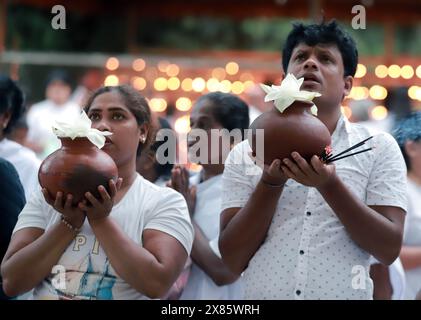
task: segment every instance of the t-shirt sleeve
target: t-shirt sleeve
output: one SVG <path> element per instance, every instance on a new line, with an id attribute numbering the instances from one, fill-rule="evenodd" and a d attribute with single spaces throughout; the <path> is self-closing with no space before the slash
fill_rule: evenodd
<path id="1" fill-rule="evenodd" d="M 248 200 L 254 189 L 253 180 L 257 177 L 261 175 L 261 170 L 252 161 L 247 154 L 249 147 L 247 141 L 246 141 L 239 144 L 232 149 L 225 162 L 224 170 L 222 178 L 222 206 L 221 210 L 224 210 L 228 208 L 240 207 L 244 207 Z"/>
<path id="2" fill-rule="evenodd" d="M 188 254 L 190 254 L 194 237 L 194 230 L 190 218 L 186 202 L 182 195 L 175 191 L 169 188 L 161 188 L 160 193 L 159 200 L 157 200 L 157 204 L 151 212 L 149 216 L 146 220 L 144 229 L 152 229 L 164 232 L 176 238 L 184 247 Z"/>
<path id="3" fill-rule="evenodd" d="M 406 166 L 401 152 L 397 143 L 392 136 L 386 133 L 381 133 L 376 136 L 375 143 L 376 158 L 370 175 L 367 187 L 367 205 L 394 206 L 407 210 L 406 179 Z"/>
<path id="4" fill-rule="evenodd" d="M 17 223 L 14 229 L 13 234 L 19 230 L 30 227 L 34 227 L 42 229 L 46 229 L 48 222 L 47 216 L 49 209 L 45 206 L 48 206 L 45 201 L 41 192 L 41 188 L 37 188 L 33 193 L 19 215 Z"/>

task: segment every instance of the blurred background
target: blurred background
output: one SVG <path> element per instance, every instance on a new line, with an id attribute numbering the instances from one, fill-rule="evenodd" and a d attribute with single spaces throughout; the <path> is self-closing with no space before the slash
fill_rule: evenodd
<path id="1" fill-rule="evenodd" d="M 196 99 L 202 94 L 214 91 L 230 92 L 243 98 L 257 114 L 268 107 L 263 101 L 263 93 L 256 83 L 279 84 L 281 72 L 281 49 L 293 21 L 320 21 L 322 16 L 327 20 L 335 18 L 354 36 L 359 49 L 360 59 L 353 90 L 343 105 L 343 112 L 352 121 L 364 121 L 386 129 L 392 116 L 400 117 L 415 109 L 421 109 L 421 1 L 417 0 L 340 0 L 159 0 L 128 1 L 82 0 L 62 1 L 66 14 L 66 29 L 52 29 L 51 21 L 55 15 L 51 11 L 57 0 L 0 0 L 0 71 L 17 80 L 26 94 L 28 107 L 45 99 L 47 78 L 51 70 L 62 69 L 69 73 L 72 92 L 70 99 L 82 106 L 90 92 L 103 84 L 110 85 L 130 83 L 148 98 L 153 111 L 166 118 L 178 132 L 187 132 L 189 128 L 189 112 Z M 351 8 L 356 5 L 363 5 L 366 11 L 366 29 L 352 29 L 351 24 L 354 14 Z"/>

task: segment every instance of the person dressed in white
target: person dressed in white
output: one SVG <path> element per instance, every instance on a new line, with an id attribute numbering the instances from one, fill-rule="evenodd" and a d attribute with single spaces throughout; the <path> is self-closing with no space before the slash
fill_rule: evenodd
<path id="1" fill-rule="evenodd" d="M 405 297 L 406 282 L 405 273 L 402 263 L 399 257 L 389 266 L 382 265 L 378 260 L 371 256 L 370 265 L 370 275 L 373 281 L 374 290 L 373 298 L 376 300 L 403 300 Z M 373 121 L 362 121 L 358 123 L 368 129 L 371 135 L 380 134 L 384 132 L 391 133 L 396 117 L 394 114 L 389 114 L 387 118 L 381 121 L 371 120 Z"/>
<path id="2" fill-rule="evenodd" d="M 406 170 L 403 159 L 395 140 L 387 133 L 376 135 L 371 142 L 377 147 L 373 150 L 326 165 L 315 154 L 308 163 L 298 152 L 293 152 L 289 158 L 275 160 L 269 165 L 256 166 L 249 155 L 251 149 L 247 141 L 241 143 L 232 150 L 226 161 L 223 176 L 221 227 L 219 246 L 224 262 L 238 274 L 243 273 L 245 299 L 373 299 L 373 286 L 369 274 L 369 262 L 371 254 L 382 263 L 389 266 L 398 256 L 401 246 L 406 206 Z M 284 70 L 299 79 L 304 77 L 301 89 L 322 94 L 313 100 L 318 108 L 318 117 L 326 126 L 331 134 L 333 152 L 340 152 L 369 137 L 369 131 L 360 125 L 349 123 L 340 112 L 341 101 L 350 93 L 357 64 L 357 51 L 354 40 L 333 21 L 310 25 L 296 24 L 287 38 L 282 57 Z"/>
<path id="3" fill-rule="evenodd" d="M 39 190 L 26 205 L 20 215 L 2 265 L 3 288 L 6 295 L 15 296 L 33 289 L 33 299 L 137 299 L 160 298 L 167 292 L 182 270 L 190 252 L 193 240 L 193 231 L 185 199 L 177 191 L 156 186 L 143 178 L 136 172 L 136 153 L 148 144 L 148 134 L 150 126 L 150 111 L 146 99 L 130 86 L 116 86 L 97 89 L 87 104 L 86 111 L 95 129 L 111 132 L 102 150 L 111 156 L 117 165 L 119 177 L 117 181 L 109 180 L 109 194 L 103 185 L 98 187 L 100 198 L 95 198 L 89 191 L 85 195 L 86 199 L 72 207 L 72 196 L 57 192 L 55 199 L 51 198 L 46 189 Z M 64 283 L 55 278 L 58 272 L 64 273 Z"/>
<path id="4" fill-rule="evenodd" d="M 389 266 L 385 266 L 372 256 L 370 262 L 370 276 L 373 281 L 373 300 L 401 300 L 405 299 L 406 282 L 405 273 L 402 263 L 399 257 Z"/>
<path id="5" fill-rule="evenodd" d="M 55 120 L 64 120 L 76 117 L 81 111 L 80 106 L 70 100 L 71 92 L 71 87 L 69 77 L 62 71 L 58 70 L 51 73 L 48 78 L 46 90 L 46 100 L 42 101 L 31 106 L 27 115 L 28 131 L 28 135 L 27 139 L 28 143 L 40 159 L 43 159 L 50 154 L 59 148 L 61 144 L 59 140 L 54 134 L 52 130 L 52 126 Z"/>
<path id="6" fill-rule="evenodd" d="M 244 136 L 244 129 L 248 129 L 249 121 L 248 105 L 234 95 L 218 92 L 213 92 L 200 97 L 196 103 L 190 116 L 190 123 L 192 131 L 189 135 L 189 157 L 191 162 L 202 164 L 202 170 L 190 178 L 186 168 L 177 166 L 173 169 L 170 186 L 183 194 L 187 201 L 195 229 L 195 236 L 191 256 L 193 263 L 188 280 L 180 299 L 185 300 L 225 300 L 242 299 L 242 279 L 230 271 L 221 259 L 218 247 L 220 211 L 222 194 L 221 181 L 226 156 L 220 152 L 222 140 L 218 137 L 218 144 L 211 144 L 211 130 L 225 129 L 232 133 L 235 129 L 242 132 L 237 139 L 241 140 Z M 196 142 L 193 136 L 199 131 L 205 134 L 207 138 Z M 239 141 L 231 141 L 232 145 Z"/>
<path id="7" fill-rule="evenodd" d="M 421 194 L 421 112 L 418 111 L 413 113 L 406 118 L 400 121 L 393 133 L 400 147 L 408 169 L 408 208 L 405 226 L 403 245 L 400 256 L 403 266 L 405 270 L 406 282 L 405 298 L 413 300 L 421 289 Z"/>
<path id="8" fill-rule="evenodd" d="M 25 192 L 25 198 L 28 199 L 33 191 L 39 186 L 38 179 L 38 171 L 40 164 L 40 160 L 38 159 L 33 151 L 17 143 L 6 138 L 6 134 L 10 133 L 16 123 L 24 112 L 24 100 L 22 92 L 16 84 L 8 77 L 0 75 L 0 156 L 13 164 L 17 171 Z"/>

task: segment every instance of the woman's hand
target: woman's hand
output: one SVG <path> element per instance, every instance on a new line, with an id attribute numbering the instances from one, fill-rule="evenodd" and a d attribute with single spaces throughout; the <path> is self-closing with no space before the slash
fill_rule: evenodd
<path id="1" fill-rule="evenodd" d="M 290 156 L 295 160 L 293 161 L 287 158 L 283 160 L 282 170 L 287 177 L 293 179 L 298 182 L 306 186 L 318 188 L 324 187 L 331 181 L 335 178 L 336 174 L 335 166 L 332 164 L 324 164 L 315 154 L 311 159 L 309 164 L 298 152 L 294 152 Z"/>
<path id="2" fill-rule="evenodd" d="M 181 165 L 177 165 L 172 169 L 171 176 L 171 180 L 167 184 L 167 186 L 172 188 L 182 194 L 186 201 L 190 215 L 192 217 L 195 210 L 196 200 L 196 186 L 189 187 L 189 175 L 188 170 L 184 167 L 179 166 Z"/>
<path id="3" fill-rule="evenodd" d="M 122 179 L 119 177 L 116 184 L 112 178 L 109 182 L 109 187 L 110 193 L 108 193 L 106 189 L 103 185 L 98 186 L 98 190 L 100 195 L 100 199 L 95 198 L 90 192 L 86 192 L 85 196 L 86 200 L 78 204 L 78 207 L 85 212 L 89 222 L 91 224 L 102 219 L 107 217 L 110 213 L 114 204 L 114 199 L 118 191 L 121 187 Z"/>
<path id="4" fill-rule="evenodd" d="M 43 188 L 42 191 L 45 201 L 50 205 L 57 211 L 61 213 L 66 219 L 66 221 L 76 228 L 80 228 L 83 224 L 86 217 L 85 213 L 80 207 L 76 206 L 72 206 L 73 195 L 67 193 L 66 199 L 63 199 L 63 193 L 59 191 L 56 195 L 56 198 L 54 199 L 51 198 L 47 190 L 48 189 Z"/>

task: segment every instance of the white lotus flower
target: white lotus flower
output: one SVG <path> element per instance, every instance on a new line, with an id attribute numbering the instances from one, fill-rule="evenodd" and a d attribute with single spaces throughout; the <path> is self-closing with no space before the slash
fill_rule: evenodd
<path id="1" fill-rule="evenodd" d="M 85 137 L 100 149 L 104 146 L 105 142 L 105 137 L 113 134 L 107 131 L 100 131 L 91 127 L 92 122 L 83 110 L 80 115 L 67 121 L 62 121 L 56 120 L 53 126 L 53 131 L 57 136 L 62 138 L 67 137 L 73 140 L 78 137 Z"/>
<path id="2" fill-rule="evenodd" d="M 300 88 L 305 78 L 296 79 L 293 74 L 289 73 L 282 82 L 280 86 L 273 85 L 269 86 L 261 84 L 261 88 L 267 93 L 264 100 L 266 102 L 270 101 L 274 101 L 275 106 L 281 113 L 287 108 L 295 101 L 311 102 L 316 97 L 322 96 L 317 92 L 313 92 L 302 90 Z M 312 113 L 317 116 L 317 107 L 313 104 L 311 108 Z"/>

